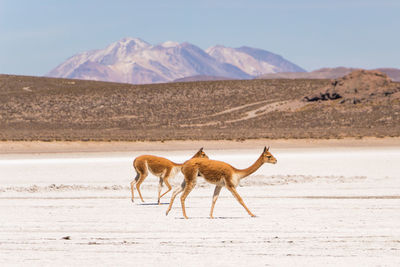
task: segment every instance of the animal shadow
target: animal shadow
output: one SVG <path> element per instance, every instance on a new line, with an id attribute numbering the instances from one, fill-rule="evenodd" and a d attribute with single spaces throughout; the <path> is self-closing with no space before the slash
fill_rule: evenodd
<path id="1" fill-rule="evenodd" d="M 205 219 L 216 220 L 221 219 L 225 220 L 236 219 L 246 219 L 246 217 L 236 217 L 230 216 L 232 217 L 226 216 L 218 216 L 220 217 L 214 216 L 214 218 L 211 218 L 207 216 L 208 217 L 189 217 L 189 219 L 201 220 Z M 183 217 L 175 217 L 175 219 L 181 219 L 185 220 L 185 218 Z"/>
<path id="2" fill-rule="evenodd" d="M 146 206 L 156 206 L 160 205 L 156 202 L 152 203 L 140 203 L 137 205 Z M 169 201 L 168 203 L 166 202 L 162 203 L 159 204 L 161 205 L 169 205 Z"/>

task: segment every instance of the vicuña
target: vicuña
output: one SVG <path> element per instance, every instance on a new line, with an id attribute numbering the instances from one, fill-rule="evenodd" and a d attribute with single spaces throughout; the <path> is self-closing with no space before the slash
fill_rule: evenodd
<path id="1" fill-rule="evenodd" d="M 134 180 L 130 183 L 132 196 L 131 199 L 134 203 L 134 186 L 135 184 L 142 202 L 144 202 L 142 195 L 141 196 L 140 186 L 148 175 L 149 172 L 156 176 L 160 178 L 159 182 L 158 195 L 158 204 L 160 204 L 160 199 L 171 190 L 171 186 L 168 180 L 176 175 L 182 168 L 183 164 L 178 164 L 171 161 L 165 158 L 151 155 L 143 155 L 136 157 L 133 163 L 135 171 L 136 169 L 137 174 Z M 203 151 L 203 147 L 191 158 L 209 158 Z M 168 187 L 167 191 L 162 194 L 161 193 L 164 182 Z"/>
<path id="2" fill-rule="evenodd" d="M 188 195 L 196 184 L 197 177 L 201 176 L 208 182 L 216 185 L 214 191 L 211 209 L 210 213 L 210 217 L 213 218 L 213 213 L 214 207 L 222 187 L 226 187 L 246 210 L 250 216 L 255 217 L 255 216 L 247 207 L 238 193 L 235 188 L 239 185 L 240 180 L 248 176 L 253 173 L 265 163 L 269 163 L 276 164 L 277 162 L 276 158 L 269 152 L 269 147 L 264 149 L 264 150 L 258 159 L 249 167 L 245 169 L 237 169 L 226 163 L 221 161 L 211 160 L 204 158 L 192 158 L 184 163 L 181 170 L 184 176 L 184 180 L 180 187 L 174 190 L 166 215 L 167 215 L 171 209 L 176 196 L 183 191 L 181 198 L 181 204 L 184 218 L 188 219 L 185 209 L 185 200 Z"/>

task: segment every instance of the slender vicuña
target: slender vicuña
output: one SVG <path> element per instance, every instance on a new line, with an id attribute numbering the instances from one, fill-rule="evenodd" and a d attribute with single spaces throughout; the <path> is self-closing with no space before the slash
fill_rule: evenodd
<path id="1" fill-rule="evenodd" d="M 176 196 L 183 191 L 181 198 L 181 201 L 183 216 L 187 219 L 185 208 L 185 200 L 188 195 L 196 184 L 197 177 L 201 176 L 208 182 L 216 185 L 214 192 L 210 214 L 210 217 L 213 218 L 213 213 L 214 207 L 222 187 L 226 187 L 246 210 L 250 216 L 255 217 L 255 216 L 247 207 L 238 193 L 235 188 L 239 185 L 239 181 L 253 173 L 265 163 L 269 163 L 276 164 L 277 162 L 276 158 L 269 152 L 269 147 L 264 149 L 264 150 L 258 159 L 249 167 L 245 169 L 237 169 L 227 163 L 221 161 L 211 160 L 204 158 L 192 158 L 184 163 L 181 170 L 185 178 L 181 186 L 174 190 L 166 215 L 167 215 L 171 209 Z"/>
<path id="2" fill-rule="evenodd" d="M 133 163 L 135 171 L 136 169 L 137 174 L 134 180 L 130 183 L 132 196 L 131 199 L 134 203 L 134 186 L 135 184 L 140 197 L 142 202 L 144 202 L 142 195 L 141 196 L 140 186 L 148 175 L 149 172 L 156 176 L 160 178 L 159 182 L 158 195 L 158 204 L 160 204 L 160 199 L 171 190 L 171 186 L 168 180 L 176 175 L 182 168 L 183 164 L 175 163 L 165 158 L 151 155 L 143 155 L 136 157 Z M 191 158 L 209 158 L 203 151 L 203 147 Z M 161 193 L 164 182 L 168 187 L 167 191 L 162 194 Z"/>

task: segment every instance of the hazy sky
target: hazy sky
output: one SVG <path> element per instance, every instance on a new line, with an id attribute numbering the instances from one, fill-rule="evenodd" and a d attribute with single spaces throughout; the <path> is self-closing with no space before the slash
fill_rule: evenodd
<path id="1" fill-rule="evenodd" d="M 298 0 L 266 1 L 258 0 L 208 0 L 204 1 L 176 0 L 151 0 L 147 1 L 101 0 L 0 0 L 0 73 L 30 75 L 44 75 L 59 64 L 73 55 L 87 50 L 100 49 L 124 37 L 138 37 L 152 44 L 157 44 L 168 40 L 180 42 L 187 41 L 204 49 L 218 44 L 230 47 L 239 47 L 243 45 L 264 49 L 280 55 L 309 71 L 324 67 L 334 67 L 338 66 L 370 68 L 385 67 L 400 68 L 400 0 L 331 0 Z"/>

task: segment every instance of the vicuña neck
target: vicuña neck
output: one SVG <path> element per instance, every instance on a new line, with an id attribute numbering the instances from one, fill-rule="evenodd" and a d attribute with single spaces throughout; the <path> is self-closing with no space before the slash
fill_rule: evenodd
<path id="1" fill-rule="evenodd" d="M 245 169 L 238 170 L 238 171 L 240 178 L 241 179 L 242 179 L 248 176 L 258 170 L 263 164 L 264 163 L 261 156 L 252 164 L 252 165 Z"/>

